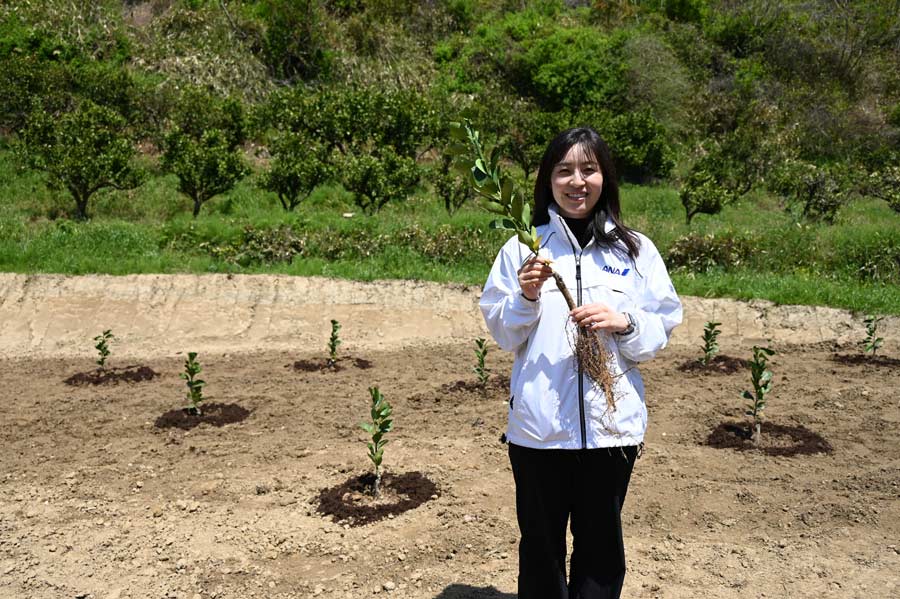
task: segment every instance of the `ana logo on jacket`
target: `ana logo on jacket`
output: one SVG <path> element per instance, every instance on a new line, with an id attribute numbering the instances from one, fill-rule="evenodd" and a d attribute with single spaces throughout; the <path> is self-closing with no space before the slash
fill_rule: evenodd
<path id="1" fill-rule="evenodd" d="M 607 265 L 604 265 L 602 270 L 608 273 L 616 275 L 625 276 L 630 272 L 630 268 L 626 268 L 621 270 L 617 268 L 611 267 Z"/>

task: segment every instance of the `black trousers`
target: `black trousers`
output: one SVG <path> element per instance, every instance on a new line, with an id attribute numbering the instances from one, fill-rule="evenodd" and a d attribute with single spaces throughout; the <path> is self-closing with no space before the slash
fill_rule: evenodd
<path id="1" fill-rule="evenodd" d="M 626 568 L 620 515 L 637 452 L 636 446 L 581 450 L 539 450 L 509 444 L 509 455 L 515 481 L 517 517 L 521 535 L 519 555 L 518 599 L 616 599 L 620 597 Z M 566 548 L 566 526 L 570 519 L 573 544 L 568 584 L 565 570 Z"/>

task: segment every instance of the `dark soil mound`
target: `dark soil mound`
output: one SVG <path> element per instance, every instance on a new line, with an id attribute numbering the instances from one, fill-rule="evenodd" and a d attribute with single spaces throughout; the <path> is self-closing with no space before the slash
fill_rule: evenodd
<path id="1" fill-rule="evenodd" d="M 154 423 L 154 427 L 162 429 L 169 428 L 176 428 L 184 430 L 189 430 L 205 423 L 216 427 L 220 427 L 245 420 L 252 412 L 236 404 L 209 403 L 201 406 L 202 414 L 198 416 L 192 413 L 189 408 L 171 410 L 158 417 Z"/>
<path id="2" fill-rule="evenodd" d="M 857 365 L 881 367 L 895 368 L 900 367 L 900 359 L 877 355 L 872 356 L 861 354 L 833 354 L 832 361 L 847 365 Z"/>
<path id="3" fill-rule="evenodd" d="M 439 495 L 438 487 L 420 472 L 410 472 L 399 475 L 386 473 L 382 476 L 381 487 L 381 496 L 377 500 L 370 495 L 375 479 L 374 473 L 368 473 L 354 477 L 334 487 L 323 489 L 318 496 L 318 513 L 329 517 L 336 522 L 343 522 L 351 526 L 360 526 L 411 510 L 432 499 L 436 499 Z"/>
<path id="4" fill-rule="evenodd" d="M 477 380 L 461 380 L 445 384 L 441 386 L 440 391 L 444 393 L 470 393 L 487 391 L 488 392 L 501 391 L 504 393 L 508 392 L 510 382 L 508 377 L 502 375 L 489 378 L 484 388 Z"/>
<path id="5" fill-rule="evenodd" d="M 692 360 L 685 362 L 678 366 L 678 370 L 684 372 L 695 372 L 719 374 L 732 374 L 736 372 L 745 370 L 749 367 L 750 361 L 725 355 L 715 355 L 706 366 L 698 360 Z"/>
<path id="6" fill-rule="evenodd" d="M 121 382 L 134 383 L 150 380 L 160 375 L 147 366 L 127 366 L 127 367 L 104 369 L 99 368 L 93 371 L 77 373 L 64 380 L 64 384 L 75 386 L 111 384 L 117 384 Z"/>
<path id="7" fill-rule="evenodd" d="M 824 437 L 802 426 L 793 426 L 781 425 L 765 422 L 761 426 L 762 439 L 758 446 L 753 444 L 751 438 L 751 431 L 745 423 L 723 422 L 718 425 L 706 439 L 705 444 L 717 448 L 727 448 L 743 451 L 757 451 L 774 456 L 784 456 L 807 455 L 821 453 L 833 453 L 833 447 Z"/>
<path id="8" fill-rule="evenodd" d="M 326 359 L 310 360 L 299 360 L 288 366 L 298 371 L 306 372 L 327 371 L 336 372 L 347 368 L 348 364 L 354 368 L 364 370 L 372 368 L 372 363 L 368 360 L 360 358 L 339 358 L 333 363 Z"/>

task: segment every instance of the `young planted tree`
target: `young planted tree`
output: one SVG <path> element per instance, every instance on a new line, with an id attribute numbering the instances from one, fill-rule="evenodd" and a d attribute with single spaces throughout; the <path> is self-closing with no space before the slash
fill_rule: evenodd
<path id="1" fill-rule="evenodd" d="M 24 156 L 30 167 L 47 172 L 49 187 L 67 190 L 75 201 L 77 218 L 84 220 L 89 218 L 88 205 L 90 198 L 98 191 L 105 188 L 132 189 L 142 182 L 143 174 L 132 163 L 135 151 L 132 141 L 127 137 L 125 120 L 112 110 L 85 99 L 73 111 L 59 116 L 39 110 L 32 114 L 22 135 Z"/>
<path id="2" fill-rule="evenodd" d="M 336 364 L 337 360 L 337 349 L 341 342 L 338 335 L 341 326 L 337 320 L 331 319 L 331 333 L 328 345 L 329 355 L 328 366 L 333 368 Z"/>
<path id="3" fill-rule="evenodd" d="M 261 177 L 260 188 L 276 193 L 285 211 L 292 211 L 318 186 L 329 180 L 332 170 L 329 164 L 327 148 L 310 140 L 298 133 L 289 132 L 275 139 L 271 147 L 272 160 L 268 169 Z"/>
<path id="4" fill-rule="evenodd" d="M 370 412 L 371 422 L 359 424 L 362 429 L 371 435 L 371 441 L 367 442 L 368 456 L 375 468 L 375 481 L 373 487 L 373 496 L 378 497 L 380 493 L 381 475 L 382 477 L 381 465 L 385 446 L 388 442 L 383 436 L 392 430 L 392 407 L 385 399 L 377 386 L 369 388 L 371 399 L 371 407 Z"/>
<path id="5" fill-rule="evenodd" d="M 97 336 L 93 339 L 96 343 L 95 347 L 100 355 L 96 361 L 101 369 L 105 368 L 105 363 L 110 353 L 109 346 L 109 342 L 113 340 L 114 337 L 110 330 L 105 330 L 102 334 Z"/>
<path id="6" fill-rule="evenodd" d="M 202 205 L 215 196 L 228 191 L 249 172 L 238 149 L 232 146 L 225 132 L 215 129 L 204 131 L 198 140 L 176 127 L 166 136 L 162 161 L 163 167 L 177 176 L 179 180 L 179 191 L 188 196 L 193 202 L 193 217 L 197 217 Z"/>
<path id="7" fill-rule="evenodd" d="M 192 414 L 198 416 L 203 415 L 199 404 L 203 401 L 202 388 L 205 384 L 205 381 L 195 378 L 202 370 L 200 363 L 196 361 L 197 352 L 189 352 L 185 364 L 185 371 L 179 375 L 185 380 L 188 391 L 187 397 L 191 404 L 188 409 Z"/>
<path id="8" fill-rule="evenodd" d="M 754 389 L 752 393 L 746 389 L 743 393 L 743 397 L 751 402 L 748 406 L 747 415 L 753 418 L 752 439 L 754 444 L 758 445 L 761 439 L 761 432 L 762 412 L 766 405 L 768 395 L 772 387 L 772 372 L 767 369 L 768 356 L 774 355 L 774 351 L 766 347 L 753 346 L 753 359 L 750 364 L 751 372 L 751 379 Z"/>
<path id="9" fill-rule="evenodd" d="M 703 337 L 704 344 L 703 349 L 704 354 L 699 361 L 706 367 L 719 351 L 719 347 L 717 339 L 721 331 L 717 328 L 722 323 L 709 321 L 705 323 Z"/>
<path id="10" fill-rule="evenodd" d="M 477 364 L 473 367 L 473 371 L 478 378 L 478 383 L 481 388 L 485 390 L 490 374 L 491 370 L 485 366 L 485 362 L 488 351 L 486 340 L 483 338 L 479 338 L 475 340 L 476 347 L 475 352 L 477 360 Z"/>
<path id="11" fill-rule="evenodd" d="M 486 153 L 479 132 L 473 128 L 470 120 L 466 115 L 461 122 L 451 123 L 451 135 L 457 141 L 445 151 L 449 154 L 457 157 L 456 168 L 470 178 L 474 191 L 483 201 L 483 208 L 498 217 L 490 223 L 490 228 L 514 231 L 519 241 L 531 250 L 531 256 L 540 256 L 541 239 L 531 221 L 531 204 L 509 175 L 503 173 L 499 164 L 500 153 L 497 147 Z M 574 344 L 576 357 L 584 371 L 604 392 L 609 410 L 615 410 L 614 379 L 609 367 L 611 357 L 602 332 L 591 332 L 579 326 Z M 553 278 L 571 311 L 576 308 L 575 302 L 560 274 L 553 271 Z M 550 265 L 550 260 L 544 259 L 545 264 Z"/>
<path id="12" fill-rule="evenodd" d="M 878 325 L 883 319 L 883 317 L 876 317 L 873 315 L 867 315 L 864 321 L 866 328 L 866 338 L 859 343 L 863 348 L 865 354 L 874 357 L 877 350 L 883 345 L 883 338 L 877 336 L 877 331 Z"/>

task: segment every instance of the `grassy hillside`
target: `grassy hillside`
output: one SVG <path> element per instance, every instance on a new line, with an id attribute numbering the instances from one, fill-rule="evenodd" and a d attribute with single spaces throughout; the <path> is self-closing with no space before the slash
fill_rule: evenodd
<path id="1" fill-rule="evenodd" d="M 489 145 L 498 146 L 513 173 L 528 186 L 548 137 L 572 124 L 591 123 L 610 141 L 622 181 L 626 222 L 647 233 L 659 245 L 682 293 L 830 305 L 871 312 L 900 314 L 900 1 L 855 2 L 579 1 L 486 2 L 478 0 L 330 0 L 325 2 L 176 0 L 76 2 L 49 0 L 3 4 L 0 13 L 0 269 L 22 272 L 278 272 L 363 278 L 402 277 L 481 284 L 502 239 L 466 193 L 466 182 L 446 169 L 447 124 L 468 108 Z M 199 177 L 216 193 L 190 200 L 191 181 Z M 94 174 L 99 187 L 73 180 L 81 172 Z M 294 191 L 299 205 L 289 213 L 280 204 Z M 81 212 L 74 198 L 90 191 Z M 85 138 L 96 145 L 76 151 Z"/>

